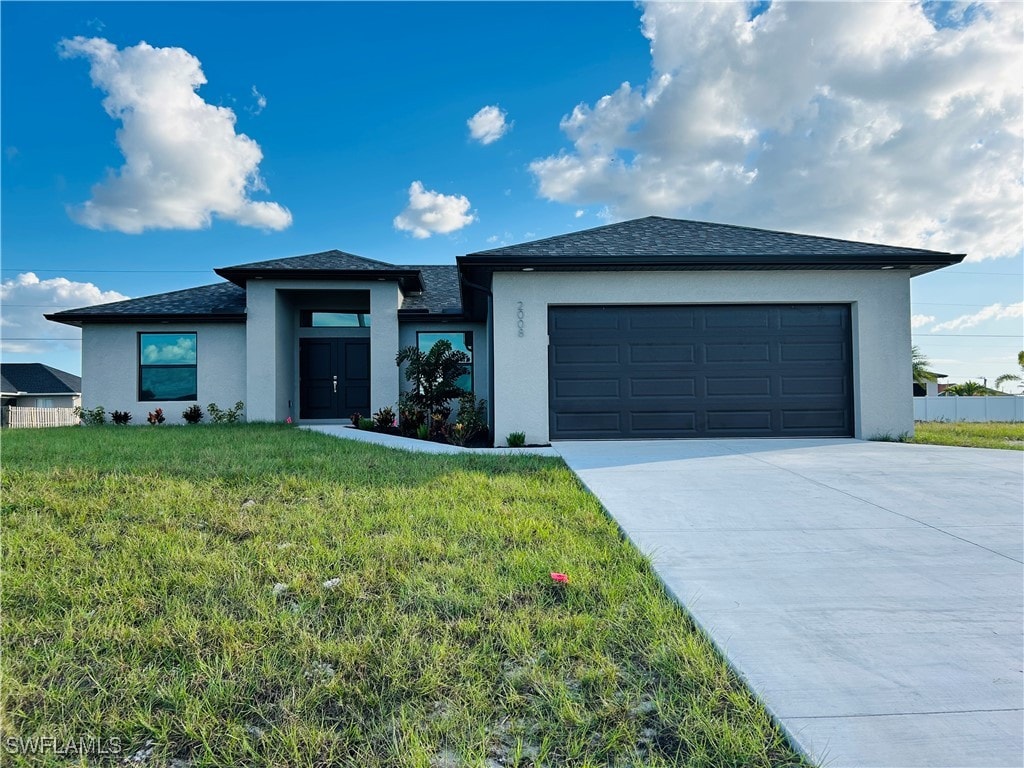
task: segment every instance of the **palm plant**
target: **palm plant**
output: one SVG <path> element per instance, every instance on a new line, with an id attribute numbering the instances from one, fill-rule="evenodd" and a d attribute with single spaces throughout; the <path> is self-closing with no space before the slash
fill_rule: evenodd
<path id="1" fill-rule="evenodd" d="M 917 345 L 912 345 L 912 370 L 914 383 L 923 384 L 936 381 L 938 376 L 929 370 L 930 363 L 927 357 L 922 353 Z"/>
<path id="2" fill-rule="evenodd" d="M 946 388 L 943 394 L 947 395 L 966 396 L 980 396 L 985 394 L 986 388 L 981 384 L 975 381 L 968 381 L 963 383 L 951 385 Z"/>
<path id="3" fill-rule="evenodd" d="M 427 413 L 429 423 L 436 415 L 444 423 L 451 414 L 451 401 L 462 396 L 465 392 L 456 382 L 469 372 L 470 357 L 463 351 L 453 350 L 449 341 L 443 339 L 438 341 L 425 353 L 413 345 L 402 349 L 396 356 L 396 365 L 406 364 L 404 375 L 407 381 L 413 384 L 413 391 L 407 394 L 407 402 Z"/>
<path id="4" fill-rule="evenodd" d="M 1004 374 L 997 377 L 994 382 L 997 389 L 1001 389 L 1004 383 L 1012 381 L 1022 381 L 1022 377 L 1024 377 L 1024 349 L 1018 353 L 1017 360 L 1021 373 L 1019 374 Z"/>

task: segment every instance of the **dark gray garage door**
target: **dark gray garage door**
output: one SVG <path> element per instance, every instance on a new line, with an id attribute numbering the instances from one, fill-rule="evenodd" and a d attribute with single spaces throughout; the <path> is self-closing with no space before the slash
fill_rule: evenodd
<path id="1" fill-rule="evenodd" d="M 554 439 L 774 436 L 851 436 L 853 427 L 850 309 L 846 304 L 807 305 L 557 306 L 549 309 L 549 342 L 550 436 Z"/>

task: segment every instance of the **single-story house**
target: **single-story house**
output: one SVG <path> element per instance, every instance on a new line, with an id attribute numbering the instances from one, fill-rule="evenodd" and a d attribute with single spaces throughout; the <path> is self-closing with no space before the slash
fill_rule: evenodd
<path id="1" fill-rule="evenodd" d="M 185 405 L 244 401 L 248 420 L 346 422 L 352 412 L 369 413 L 395 404 L 405 381 L 394 361 L 399 348 L 414 344 L 426 350 L 442 337 L 472 356 L 470 387 L 488 403 L 490 425 L 499 445 L 510 432 L 524 431 L 528 440 L 760 436 L 769 437 L 857 436 L 913 431 L 909 278 L 962 261 L 963 255 L 660 217 L 648 217 L 457 257 L 455 265 L 398 265 L 333 251 L 218 268 L 221 283 L 47 315 L 49 319 L 83 328 L 83 403 L 132 411 L 137 422 L 157 406 L 173 421 Z"/>
<path id="2" fill-rule="evenodd" d="M 80 377 L 41 363 L 0 363 L 0 424 L 8 426 L 8 406 L 24 408 L 72 408 L 81 404 L 82 381 Z"/>

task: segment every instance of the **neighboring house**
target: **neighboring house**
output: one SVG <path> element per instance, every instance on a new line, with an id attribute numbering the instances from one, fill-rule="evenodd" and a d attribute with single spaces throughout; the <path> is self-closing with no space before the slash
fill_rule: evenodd
<path id="1" fill-rule="evenodd" d="M 937 380 L 947 378 L 948 375 L 930 371 L 926 371 L 930 379 L 922 383 L 913 382 L 913 397 L 937 396 L 945 389 L 946 385 Z"/>
<path id="2" fill-rule="evenodd" d="M 1 363 L 0 368 L 0 405 L 5 426 L 8 406 L 42 408 L 72 408 L 81 404 L 82 382 L 80 377 L 40 363 Z"/>
<path id="3" fill-rule="evenodd" d="M 248 420 L 344 422 L 354 410 L 365 414 L 396 403 L 403 381 L 394 359 L 399 348 L 416 344 L 425 349 L 442 337 L 472 355 L 471 386 L 485 400 L 498 444 L 512 431 L 525 431 L 527 440 L 755 436 L 786 437 L 898 434 L 912 430 L 909 278 L 962 261 L 962 255 L 658 217 L 650 217 L 458 257 L 454 266 L 395 265 L 336 251 L 216 268 L 224 283 L 47 315 L 49 319 L 83 328 L 84 404 L 132 411 L 138 421 L 157 406 L 173 421 L 187 405 L 245 401 Z"/>

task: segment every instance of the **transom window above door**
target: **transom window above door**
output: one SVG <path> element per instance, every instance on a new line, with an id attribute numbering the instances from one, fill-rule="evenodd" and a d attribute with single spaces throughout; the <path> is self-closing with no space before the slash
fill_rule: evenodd
<path id="1" fill-rule="evenodd" d="M 360 328 L 371 327 L 371 317 L 370 313 L 309 310 L 301 310 L 300 315 L 300 327 L 306 328 L 327 327 Z"/>

